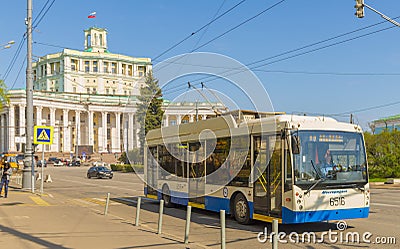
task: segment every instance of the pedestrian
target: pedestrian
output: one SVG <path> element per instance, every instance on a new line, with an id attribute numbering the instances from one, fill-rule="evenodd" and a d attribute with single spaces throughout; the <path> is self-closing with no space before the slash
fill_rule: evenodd
<path id="1" fill-rule="evenodd" d="M 5 196 L 3 197 L 7 198 L 8 192 L 8 187 L 10 179 L 10 177 L 12 173 L 12 168 L 10 166 L 9 162 L 6 161 L 4 165 L 4 166 L 1 178 L 1 183 L 0 194 L 2 191 L 4 185 Z"/>

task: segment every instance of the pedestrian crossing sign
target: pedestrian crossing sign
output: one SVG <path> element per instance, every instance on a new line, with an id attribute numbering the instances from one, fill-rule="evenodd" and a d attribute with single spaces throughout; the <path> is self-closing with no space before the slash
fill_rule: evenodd
<path id="1" fill-rule="evenodd" d="M 34 126 L 34 144 L 52 144 L 53 140 L 53 127 L 49 126 Z"/>

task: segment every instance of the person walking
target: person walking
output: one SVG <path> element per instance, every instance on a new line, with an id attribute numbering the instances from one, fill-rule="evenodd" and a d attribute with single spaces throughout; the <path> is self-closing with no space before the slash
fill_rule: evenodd
<path id="1" fill-rule="evenodd" d="M 2 193 L 3 187 L 4 185 L 5 198 L 7 198 L 8 192 L 8 187 L 10 179 L 12 172 L 12 168 L 11 168 L 9 163 L 7 162 L 5 162 L 1 178 L 1 183 L 0 194 Z"/>

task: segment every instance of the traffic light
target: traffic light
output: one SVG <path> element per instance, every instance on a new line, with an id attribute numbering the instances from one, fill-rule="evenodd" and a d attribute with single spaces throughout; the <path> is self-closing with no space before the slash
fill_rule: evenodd
<path id="1" fill-rule="evenodd" d="M 364 16 L 364 0 L 356 0 L 356 5 L 354 7 L 356 8 L 356 12 L 355 15 L 359 18 L 363 18 Z"/>

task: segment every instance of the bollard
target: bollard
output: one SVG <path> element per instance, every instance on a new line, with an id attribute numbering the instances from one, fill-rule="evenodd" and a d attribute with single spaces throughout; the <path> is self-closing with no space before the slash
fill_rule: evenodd
<path id="1" fill-rule="evenodd" d="M 162 220 L 163 210 L 164 204 L 164 200 L 160 200 L 159 215 L 158 226 L 158 230 L 157 234 L 161 234 L 162 226 Z"/>
<path id="2" fill-rule="evenodd" d="M 221 249 L 225 249 L 226 247 L 225 230 L 225 210 L 220 210 L 220 215 L 221 231 Z"/>
<path id="3" fill-rule="evenodd" d="M 274 219 L 272 223 L 272 232 L 273 236 L 272 241 L 272 248 L 274 249 L 278 249 L 278 220 L 276 219 Z"/>
<path id="4" fill-rule="evenodd" d="M 135 222 L 135 226 L 139 226 L 139 219 L 140 213 L 141 201 L 141 197 L 138 197 L 137 201 L 136 214 Z"/>
<path id="5" fill-rule="evenodd" d="M 110 193 L 107 193 L 106 203 L 104 213 L 104 215 L 107 215 L 108 211 L 109 201 L 110 197 Z"/>
<path id="6" fill-rule="evenodd" d="M 191 211 L 191 206 L 188 205 L 187 207 L 186 224 L 185 228 L 184 243 L 187 244 L 189 243 L 189 233 L 190 227 Z"/>

